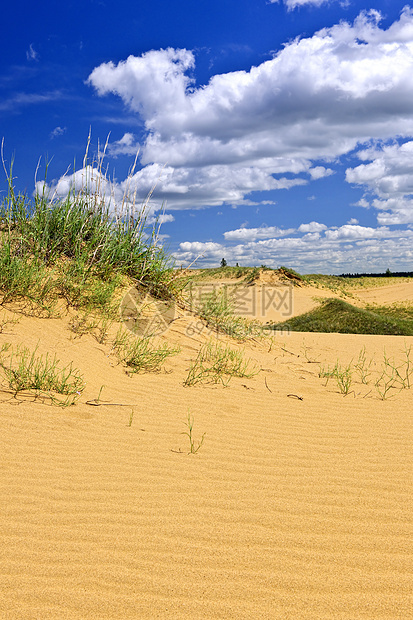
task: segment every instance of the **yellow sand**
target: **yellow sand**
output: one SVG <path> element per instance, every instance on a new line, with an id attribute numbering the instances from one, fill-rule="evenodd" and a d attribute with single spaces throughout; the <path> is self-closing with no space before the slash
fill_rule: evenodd
<path id="1" fill-rule="evenodd" d="M 231 347 L 242 349 L 262 370 L 252 379 L 233 378 L 227 388 L 217 385 L 182 386 L 190 363 L 210 334 L 189 329 L 192 318 L 183 316 L 173 323 L 164 339 L 181 344 L 181 352 L 166 363 L 163 373 L 128 376 L 110 352 L 110 344 L 100 344 L 89 335 L 75 339 L 67 327 L 68 317 L 44 320 L 22 316 L 19 325 L 4 327 L 0 342 L 20 343 L 56 354 L 64 364 L 70 361 L 84 373 L 87 386 L 78 404 L 65 410 L 1 391 L 0 617 L 8 620 L 166 618 L 187 619 L 413 619 L 412 532 L 413 390 L 393 391 L 390 399 L 381 400 L 374 386 L 355 382 L 348 396 L 342 396 L 335 381 L 319 378 L 320 365 L 355 362 L 363 346 L 375 372 L 380 372 L 384 347 L 387 355 L 402 360 L 405 346 L 413 345 L 413 338 L 297 333 Z M 188 412 L 194 418 L 194 441 L 205 440 L 197 454 L 188 454 L 189 440 L 185 434 Z M 97 398 L 102 385 L 101 400 L 119 404 L 86 405 L 86 401 Z M 308 294 L 299 290 L 296 305 Z"/>

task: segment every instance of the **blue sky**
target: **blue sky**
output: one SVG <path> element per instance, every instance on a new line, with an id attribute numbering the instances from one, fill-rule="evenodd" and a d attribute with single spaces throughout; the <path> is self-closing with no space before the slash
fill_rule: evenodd
<path id="1" fill-rule="evenodd" d="M 151 217 L 162 212 L 162 241 L 180 264 L 187 265 L 198 257 L 198 266 L 216 266 L 224 256 L 229 264 L 278 266 L 287 265 L 302 273 L 413 270 L 413 8 L 403 0 L 185 0 L 181 1 L 83 0 L 24 2 L 17 0 L 3 8 L 0 66 L 0 138 L 4 138 L 4 157 L 7 167 L 14 157 L 15 188 L 32 195 L 36 187 L 61 197 L 91 169 L 81 170 L 88 136 L 91 129 L 90 158 L 108 141 L 104 163 L 107 179 L 100 179 L 101 190 L 115 207 L 135 192 L 140 202 L 155 185 L 149 204 Z M 0 190 L 4 196 L 7 185 L 5 174 L 0 175 Z M 127 177 L 138 151 L 138 162 L 133 174 Z M 46 160 L 48 164 L 46 188 L 44 182 Z"/>

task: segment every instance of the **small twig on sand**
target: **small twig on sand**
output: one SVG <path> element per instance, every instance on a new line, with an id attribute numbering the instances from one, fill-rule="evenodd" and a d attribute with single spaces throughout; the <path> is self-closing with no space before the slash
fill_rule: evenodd
<path id="1" fill-rule="evenodd" d="M 266 377 L 264 378 L 265 384 L 269 392 L 272 393 L 272 391 L 269 387 L 267 383 Z"/>
<path id="2" fill-rule="evenodd" d="M 94 406 L 122 406 L 129 407 L 138 406 L 136 405 L 125 404 L 117 403 L 113 403 L 101 401 L 98 401 L 98 399 L 94 399 L 92 400 L 86 401 L 85 405 Z"/>
<path id="3" fill-rule="evenodd" d="M 283 347 L 281 347 L 281 351 L 282 350 L 292 355 L 299 357 L 299 355 L 290 351 Z"/>
<path id="4" fill-rule="evenodd" d="M 289 394 L 286 396 L 291 397 L 292 397 L 297 399 L 301 401 L 303 401 L 303 397 L 299 396 L 295 394 Z"/>

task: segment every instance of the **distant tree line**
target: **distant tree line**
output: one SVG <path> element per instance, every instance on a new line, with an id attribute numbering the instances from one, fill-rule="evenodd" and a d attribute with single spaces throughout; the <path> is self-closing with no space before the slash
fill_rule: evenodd
<path id="1" fill-rule="evenodd" d="M 413 272 L 392 272 L 388 269 L 383 273 L 344 273 L 339 275 L 338 277 L 349 278 L 376 277 L 413 277 Z"/>

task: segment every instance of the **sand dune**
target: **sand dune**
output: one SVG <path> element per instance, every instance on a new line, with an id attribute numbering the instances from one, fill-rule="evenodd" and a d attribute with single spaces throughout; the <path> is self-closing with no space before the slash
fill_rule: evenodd
<path id="1" fill-rule="evenodd" d="M 367 289 L 358 293 L 358 297 L 362 300 L 368 303 L 382 304 L 385 305 L 395 303 L 413 303 L 413 282 L 409 281 L 406 281 L 399 284 L 394 284 L 387 286 L 383 286 L 376 288 Z"/>
<path id="2" fill-rule="evenodd" d="M 84 374 L 86 388 L 77 405 L 64 409 L 5 391 L 0 393 L 1 467 L 0 617 L 7 619 L 167 618 L 210 619 L 413 619 L 412 577 L 412 390 L 395 391 L 383 401 L 373 386 L 355 380 L 347 397 L 340 393 L 336 383 L 319 378 L 319 367 L 356 360 L 364 346 L 373 373 L 379 373 L 384 351 L 401 362 L 413 338 L 299 333 L 230 346 L 241 350 L 262 370 L 252 378 L 233 378 L 227 387 L 212 385 L 183 386 L 189 365 L 204 341 L 217 337 L 205 330 L 191 331 L 192 317 L 183 313 L 161 338 L 182 345 L 179 355 L 169 358 L 162 373 L 128 376 L 110 352 L 110 344 L 100 344 L 89 334 L 76 339 L 68 329 L 68 317 L 48 320 L 24 317 L 0 334 L 0 343 L 8 342 L 55 353 L 63 363 L 73 362 Z M 206 439 L 197 454 L 189 454 L 189 441 L 185 433 L 188 413 L 194 418 L 194 440 Z M 295 297 L 311 300 L 311 292 L 300 289 Z M 99 407 L 92 403 L 102 389 Z"/>

